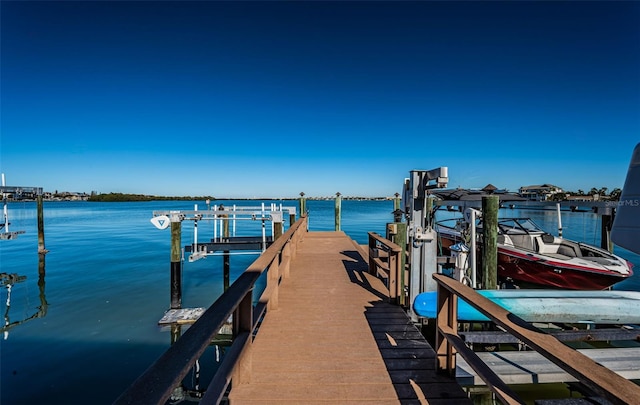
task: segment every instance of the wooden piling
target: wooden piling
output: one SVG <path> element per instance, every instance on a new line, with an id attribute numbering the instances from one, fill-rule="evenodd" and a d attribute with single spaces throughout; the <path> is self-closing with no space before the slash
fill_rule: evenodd
<path id="1" fill-rule="evenodd" d="M 400 255 L 400 269 L 401 269 L 398 282 L 400 287 L 400 291 L 402 292 L 398 298 L 398 304 L 402 305 L 406 305 L 406 298 L 404 292 L 405 283 L 406 261 L 407 230 L 407 224 L 403 222 L 395 222 L 393 224 L 397 233 L 390 235 L 391 236 L 390 240 L 401 247 L 402 251 Z"/>
<path id="2" fill-rule="evenodd" d="M 430 229 L 431 228 L 433 227 L 433 210 L 435 197 L 434 197 L 430 195 L 426 198 L 426 208 L 425 212 L 426 218 L 426 227 Z"/>
<path id="3" fill-rule="evenodd" d="M 45 269 L 45 259 L 46 255 L 43 253 L 39 254 L 38 269 L 38 282 L 37 284 L 39 288 L 40 309 L 42 316 L 46 315 L 48 308 L 48 304 L 46 300 L 45 291 L 45 278 L 46 274 Z"/>
<path id="4" fill-rule="evenodd" d="M 306 200 L 304 197 L 305 193 L 301 191 L 300 196 L 299 202 L 300 212 L 300 216 L 302 216 L 306 214 Z"/>
<path id="5" fill-rule="evenodd" d="M 338 191 L 336 194 L 335 203 L 335 231 L 340 231 L 341 229 L 341 195 Z"/>
<path id="6" fill-rule="evenodd" d="M 224 291 L 226 292 L 228 289 L 230 285 L 230 253 L 228 250 L 224 251 L 223 252 L 223 281 Z"/>
<path id="7" fill-rule="evenodd" d="M 401 208 L 401 203 L 400 194 L 396 192 L 395 194 L 394 203 L 394 211 L 402 209 Z"/>
<path id="8" fill-rule="evenodd" d="M 230 236 L 229 226 L 229 222 L 228 215 L 222 215 L 223 233 L 222 237 L 226 240 L 228 240 Z"/>
<path id="9" fill-rule="evenodd" d="M 484 196 L 482 200 L 483 230 L 482 272 L 482 289 L 497 289 L 497 229 L 499 201 L 498 196 Z"/>
<path id="10" fill-rule="evenodd" d="M 171 285 L 170 290 L 170 296 L 171 300 L 170 309 L 181 309 L 181 298 L 182 294 L 181 281 L 182 281 L 181 274 L 181 219 L 172 216 L 171 221 L 171 270 L 170 281 Z"/>
<path id="11" fill-rule="evenodd" d="M 276 241 L 283 233 L 283 222 L 274 222 L 273 225 L 274 226 L 273 229 L 274 234 L 273 235 L 273 241 Z"/>
<path id="12" fill-rule="evenodd" d="M 46 254 L 48 252 L 45 247 L 44 228 L 43 200 L 43 197 L 41 193 L 39 193 L 36 198 L 37 204 L 37 217 L 38 239 L 38 253 L 42 254 Z"/>

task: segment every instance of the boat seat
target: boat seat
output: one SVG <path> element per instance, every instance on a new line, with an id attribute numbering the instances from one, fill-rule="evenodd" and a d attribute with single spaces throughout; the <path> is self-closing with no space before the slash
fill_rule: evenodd
<path id="1" fill-rule="evenodd" d="M 541 254 L 554 254 L 559 253 L 559 244 L 553 244 L 553 240 L 545 243 L 544 234 L 542 237 L 536 236 L 534 242 L 537 252 Z M 553 235 L 548 235 L 551 236 L 553 239 Z"/>
<path id="2" fill-rule="evenodd" d="M 573 257 L 582 257 L 581 253 L 580 252 L 576 247 L 566 244 L 562 243 L 564 244 L 560 244 L 557 253 L 562 254 L 566 256 Z"/>
<path id="3" fill-rule="evenodd" d="M 521 234 L 516 234 L 512 235 L 509 235 L 510 238 L 514 246 L 522 249 L 534 251 L 533 241 L 531 237 L 529 235 Z"/>
<path id="4" fill-rule="evenodd" d="M 555 243 L 555 239 L 556 239 L 553 235 L 546 233 L 544 234 L 542 234 L 541 238 L 544 243 L 549 244 Z"/>

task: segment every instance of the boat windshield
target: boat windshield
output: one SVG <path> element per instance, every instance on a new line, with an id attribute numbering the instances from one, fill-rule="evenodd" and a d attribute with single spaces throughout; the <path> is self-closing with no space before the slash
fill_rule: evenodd
<path id="1" fill-rule="evenodd" d="M 545 232 L 538 226 L 529 218 L 510 218 L 506 219 L 498 219 L 498 230 L 500 234 L 522 234 L 541 233 Z M 477 226 L 482 228 L 482 222 Z"/>

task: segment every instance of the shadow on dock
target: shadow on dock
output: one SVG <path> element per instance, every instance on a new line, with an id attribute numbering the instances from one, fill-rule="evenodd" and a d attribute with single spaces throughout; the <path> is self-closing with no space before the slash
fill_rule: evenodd
<path id="1" fill-rule="evenodd" d="M 435 352 L 422 334 L 411 321 L 402 306 L 390 304 L 388 295 L 373 286 L 365 275 L 369 269 L 368 264 L 357 250 L 340 252 L 352 260 L 343 260 L 344 267 L 351 282 L 358 285 L 378 297 L 381 301 L 370 301 L 364 313 L 399 400 L 403 404 L 472 404 L 471 400 L 455 379 L 435 372 Z"/>
<path id="2" fill-rule="evenodd" d="M 382 300 L 389 298 L 386 294 L 373 286 L 372 286 L 365 275 L 368 271 L 368 264 L 362 257 L 358 251 L 352 250 L 354 251 L 343 251 L 342 254 L 350 258 L 352 260 L 343 260 L 343 264 L 348 276 L 352 283 L 356 284 L 380 298 Z"/>
<path id="3" fill-rule="evenodd" d="M 439 374 L 435 371 L 435 352 L 418 329 L 410 320 L 402 308 L 385 302 L 371 302 L 371 307 L 366 309 L 365 315 L 376 341 L 377 345 L 400 401 L 404 404 L 414 403 L 429 404 L 468 404 L 472 403 L 465 392 L 454 378 Z"/>

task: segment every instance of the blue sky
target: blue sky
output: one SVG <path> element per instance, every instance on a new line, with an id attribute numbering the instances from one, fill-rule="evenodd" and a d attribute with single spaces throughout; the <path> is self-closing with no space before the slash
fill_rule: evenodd
<path id="1" fill-rule="evenodd" d="M 10 185 L 41 186 L 48 190 L 124 192 L 164 195 L 212 195 L 218 197 L 296 197 L 302 190 L 308 195 L 382 196 L 399 192 L 410 170 L 448 166 L 451 187 L 481 188 L 488 183 L 514 191 L 521 185 L 552 183 L 570 190 L 622 187 L 633 148 L 640 140 L 640 2 L 152 2 L 2 2 L 0 66 L 1 169 Z"/>

